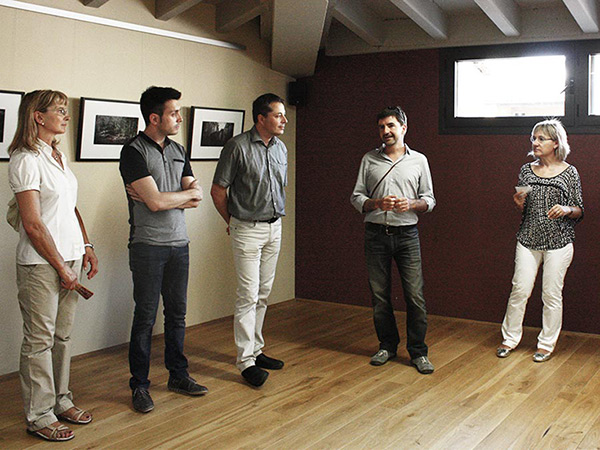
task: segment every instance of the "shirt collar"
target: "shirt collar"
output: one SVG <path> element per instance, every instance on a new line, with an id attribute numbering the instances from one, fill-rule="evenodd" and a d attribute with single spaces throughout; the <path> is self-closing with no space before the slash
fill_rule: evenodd
<path id="1" fill-rule="evenodd" d="M 53 148 L 41 139 L 37 137 L 37 147 L 39 151 L 49 156 L 51 156 L 51 154 L 53 150 Z"/>
<path id="2" fill-rule="evenodd" d="M 254 142 L 259 142 L 263 144 L 264 146 L 264 140 L 263 142 L 262 138 L 258 132 L 255 125 L 254 125 L 250 131 L 251 135 L 251 141 Z M 277 136 L 273 136 L 269 142 L 269 146 L 275 145 L 276 144 L 278 139 Z"/>
<path id="3" fill-rule="evenodd" d="M 42 154 L 46 156 L 52 164 L 55 164 L 58 168 L 64 169 L 60 164 L 53 156 L 54 149 L 59 154 L 64 166 L 65 160 L 64 154 L 57 149 L 55 149 L 39 138 L 37 138 L 37 143 L 36 143 L 38 151 Z"/>
<path id="4" fill-rule="evenodd" d="M 385 144 L 382 144 L 381 146 L 376 149 L 379 153 L 383 153 L 383 152 L 385 148 Z M 405 150 L 406 154 L 410 154 L 411 151 L 408 145 L 408 144 L 405 143 L 404 146 L 405 146 Z"/>
<path id="5" fill-rule="evenodd" d="M 49 145 L 44 141 L 39 138 L 37 138 L 37 147 L 39 152 L 47 157 L 53 161 L 55 161 L 52 155 L 53 150 L 54 150 L 52 146 Z M 57 148 L 56 150 L 61 156 L 62 157 L 63 155 Z"/>
<path id="6" fill-rule="evenodd" d="M 380 156 L 384 156 L 384 154 L 385 144 L 382 144 L 381 146 L 376 149 L 378 153 Z M 408 144 L 405 143 L 405 155 L 410 155 L 412 151 L 409 147 Z"/>
<path id="7" fill-rule="evenodd" d="M 152 145 L 158 150 L 162 153 L 166 148 L 170 145 L 171 141 L 168 137 L 169 136 L 165 137 L 164 145 L 164 149 L 156 142 L 142 131 L 140 131 L 139 134 L 145 141 Z"/>

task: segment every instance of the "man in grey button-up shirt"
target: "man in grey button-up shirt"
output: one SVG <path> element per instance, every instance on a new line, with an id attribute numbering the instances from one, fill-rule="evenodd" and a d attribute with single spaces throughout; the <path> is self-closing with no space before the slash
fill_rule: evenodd
<path id="1" fill-rule="evenodd" d="M 425 342 L 427 323 L 425 300 L 423 294 L 423 280 L 419 237 L 417 227 L 418 213 L 430 212 L 435 206 L 431 176 L 427 159 L 424 155 L 408 147 L 404 142 L 407 125 L 406 114 L 398 107 L 384 109 L 377 117 L 380 136 L 383 142 L 381 147 L 366 154 L 362 160 L 351 202 L 358 211 L 365 214 L 365 251 L 374 311 L 374 322 L 380 344 L 379 350 L 371 359 L 371 365 L 380 366 L 396 356 L 397 347 L 400 341 L 391 300 L 391 260 L 395 260 L 401 277 L 407 309 L 407 347 L 412 363 L 420 373 L 427 374 L 433 372 L 434 368 L 428 358 L 428 348 Z"/>
<path id="2" fill-rule="evenodd" d="M 253 386 L 262 386 L 269 374 L 265 369 L 275 370 L 283 368 L 283 361 L 268 357 L 262 351 L 264 344 L 262 329 L 267 306 L 267 300 L 273 284 L 281 240 L 281 217 L 285 215 L 285 187 L 287 183 L 287 149 L 278 136 L 283 134 L 287 122 L 283 100 L 274 94 L 264 94 L 253 102 L 253 119 L 255 124 L 252 129 L 229 140 L 223 149 L 215 172 L 211 194 L 216 208 L 227 224 L 227 231 L 230 235 L 238 281 L 234 318 L 234 334 L 237 351 L 237 366 L 245 380 Z"/>

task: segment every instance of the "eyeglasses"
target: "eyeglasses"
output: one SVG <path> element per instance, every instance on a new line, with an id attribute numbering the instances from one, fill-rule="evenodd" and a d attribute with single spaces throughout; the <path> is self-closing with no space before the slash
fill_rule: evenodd
<path id="1" fill-rule="evenodd" d="M 68 112 L 65 108 L 61 107 L 59 107 L 55 109 L 55 112 L 62 116 L 66 116 L 68 113 Z"/>
<path id="2" fill-rule="evenodd" d="M 54 109 L 51 109 L 47 108 L 44 110 L 40 112 L 46 112 L 50 111 L 58 113 L 60 116 L 64 116 L 63 117 L 68 115 L 68 111 L 66 108 L 62 107 L 58 107 Z"/>
<path id="3" fill-rule="evenodd" d="M 536 137 L 532 136 L 531 135 L 530 140 L 533 144 L 534 143 L 537 141 L 542 144 L 547 141 L 553 141 L 553 139 L 540 136 Z"/>

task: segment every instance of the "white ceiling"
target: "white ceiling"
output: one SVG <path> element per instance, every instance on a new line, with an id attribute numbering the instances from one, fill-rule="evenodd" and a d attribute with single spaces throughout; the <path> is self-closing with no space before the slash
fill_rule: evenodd
<path id="1" fill-rule="evenodd" d="M 259 21 L 261 38 L 271 42 L 272 69 L 296 77 L 313 75 L 319 49 L 330 55 L 343 55 L 413 49 L 519 42 L 600 38 L 600 24 L 598 16 L 598 0 L 155 0 L 155 18 L 162 20 L 168 20 L 201 3 L 213 4 L 216 10 L 215 29 L 220 32 L 231 31 L 249 21 Z M 86 6 L 99 7 L 111 0 L 79 0 Z"/>

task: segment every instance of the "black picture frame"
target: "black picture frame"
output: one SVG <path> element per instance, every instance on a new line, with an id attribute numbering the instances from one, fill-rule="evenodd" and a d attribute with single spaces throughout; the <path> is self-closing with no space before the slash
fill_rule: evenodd
<path id="1" fill-rule="evenodd" d="M 14 137 L 17 128 L 18 118 L 18 111 L 24 92 L 18 91 L 0 90 L 0 160 L 8 161 L 9 157 L 7 150 Z"/>
<path id="2" fill-rule="evenodd" d="M 146 127 L 140 109 L 139 102 L 81 97 L 80 110 L 79 128 L 76 157 L 76 161 L 91 161 L 95 162 L 108 161 L 119 161 L 120 152 L 125 142 L 136 135 Z"/>
<path id="3" fill-rule="evenodd" d="M 223 146 L 230 138 L 241 133 L 243 130 L 245 115 L 245 110 L 191 106 L 188 148 L 188 153 L 191 160 L 218 160 Z"/>

